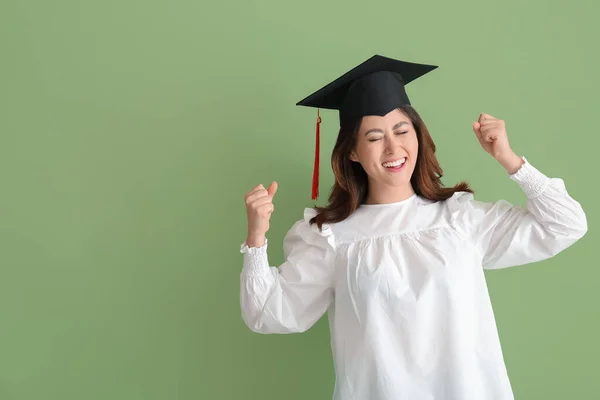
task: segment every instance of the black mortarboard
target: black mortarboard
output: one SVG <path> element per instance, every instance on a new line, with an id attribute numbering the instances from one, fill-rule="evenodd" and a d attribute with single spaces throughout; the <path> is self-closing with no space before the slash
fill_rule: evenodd
<path id="1" fill-rule="evenodd" d="M 375 55 L 296 104 L 299 105 L 327 109 L 334 109 L 339 111 L 340 122 L 368 115 L 376 115 L 383 116 L 397 107 L 410 103 L 404 86 L 414 80 L 437 68 L 437 66 L 412 63 Z"/>
<path id="2" fill-rule="evenodd" d="M 375 55 L 296 104 L 297 105 L 328 109 L 338 110 L 340 125 L 344 125 L 348 121 L 352 121 L 364 116 L 371 115 L 383 116 L 400 106 L 411 104 L 405 89 L 405 85 L 438 67 L 433 65 L 420 64 L 397 60 L 381 56 Z M 313 177 L 313 189 L 312 198 L 316 199 L 318 195 L 319 133 L 320 114 L 317 121 L 317 144 L 315 154 L 315 169 Z"/>

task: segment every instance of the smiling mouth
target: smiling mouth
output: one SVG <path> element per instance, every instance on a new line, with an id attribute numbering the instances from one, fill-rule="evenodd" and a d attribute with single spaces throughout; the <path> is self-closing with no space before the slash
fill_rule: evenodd
<path id="1" fill-rule="evenodd" d="M 394 161 L 382 163 L 382 166 L 389 169 L 400 169 L 405 163 L 407 159 L 406 157 L 399 159 Z"/>

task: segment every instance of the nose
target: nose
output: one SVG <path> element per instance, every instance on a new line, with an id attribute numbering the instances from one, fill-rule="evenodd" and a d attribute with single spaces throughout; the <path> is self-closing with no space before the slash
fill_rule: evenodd
<path id="1" fill-rule="evenodd" d="M 394 137 L 390 138 L 389 136 L 385 138 L 385 147 L 384 152 L 388 155 L 394 154 L 400 147 L 401 149 L 401 143 L 393 138 Z"/>

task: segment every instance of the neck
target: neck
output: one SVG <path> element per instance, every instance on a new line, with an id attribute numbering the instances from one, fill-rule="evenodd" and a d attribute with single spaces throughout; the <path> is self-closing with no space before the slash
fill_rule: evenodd
<path id="1" fill-rule="evenodd" d="M 387 186 L 383 187 L 379 187 L 370 183 L 369 186 L 369 192 L 365 204 L 385 204 L 399 202 L 407 199 L 411 197 L 415 194 L 413 187 L 410 183 L 405 186 L 399 187 L 393 187 Z"/>

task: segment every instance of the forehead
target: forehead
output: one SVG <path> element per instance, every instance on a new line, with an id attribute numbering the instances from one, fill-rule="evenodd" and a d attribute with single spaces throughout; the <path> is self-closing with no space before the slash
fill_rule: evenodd
<path id="1" fill-rule="evenodd" d="M 395 109 L 384 116 L 367 116 L 363 117 L 360 128 L 361 131 L 363 131 L 375 128 L 386 129 L 390 129 L 402 122 L 406 122 L 410 125 L 412 125 L 410 119 L 403 113 L 399 110 Z"/>

